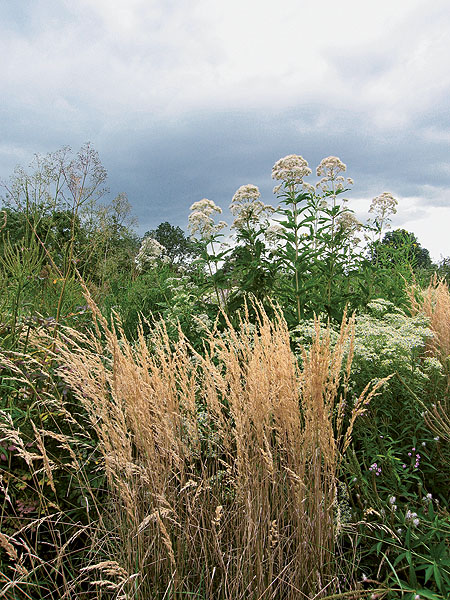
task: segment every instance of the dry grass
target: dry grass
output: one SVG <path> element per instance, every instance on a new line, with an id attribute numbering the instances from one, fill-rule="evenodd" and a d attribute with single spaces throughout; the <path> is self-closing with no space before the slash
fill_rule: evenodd
<path id="1" fill-rule="evenodd" d="M 444 280 L 439 280 L 435 275 L 428 287 L 422 291 L 416 284 L 409 289 L 409 296 L 411 303 L 413 314 L 422 313 L 429 319 L 430 327 L 434 333 L 434 338 L 429 341 L 429 351 L 440 360 L 444 367 L 449 371 L 450 345 L 450 295 L 448 286 Z"/>
<path id="2" fill-rule="evenodd" d="M 444 399 L 431 407 L 427 407 L 428 413 L 427 422 L 433 430 L 445 439 L 450 442 L 450 402 L 449 398 L 450 388 L 450 294 L 448 286 L 444 280 L 439 280 L 435 275 L 428 287 L 422 291 L 416 284 L 409 289 L 409 295 L 413 313 L 423 313 L 429 320 L 429 325 L 435 336 L 428 342 L 427 353 L 440 361 L 447 378 L 447 392 Z"/>
<path id="3" fill-rule="evenodd" d="M 68 329 L 59 354 L 60 374 L 72 388 L 88 415 L 99 440 L 109 491 L 94 537 L 96 557 L 77 574 L 78 581 L 98 597 L 137 599 L 190 597 L 227 600 L 316 599 L 339 590 L 335 550 L 338 523 L 337 480 L 340 458 L 350 443 L 353 423 L 383 382 L 365 390 L 352 408 L 345 403 L 352 358 L 353 319 L 343 321 L 339 342 L 332 349 L 328 335 L 321 336 L 318 324 L 313 346 L 303 353 L 301 370 L 292 352 L 286 323 L 278 311 L 271 321 L 262 310 L 256 328 L 244 317 L 236 330 L 229 322 L 224 333 L 210 331 L 202 356 L 193 350 L 180 331 L 178 342 L 172 344 L 163 325 L 156 330 L 149 344 L 140 331 L 137 343 L 131 346 L 117 323 L 110 328 L 93 302 L 89 301 L 96 320 L 96 334 L 88 338 Z M 13 539 L 0 540 L 7 553 L 14 553 Z M 41 456 L 46 456 L 42 434 L 35 429 Z M 44 467 L 51 474 L 52 464 L 44 461 Z"/>

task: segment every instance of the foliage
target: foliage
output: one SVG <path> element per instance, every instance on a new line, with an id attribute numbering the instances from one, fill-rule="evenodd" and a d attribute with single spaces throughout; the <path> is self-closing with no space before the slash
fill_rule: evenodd
<path id="1" fill-rule="evenodd" d="M 397 229 L 393 231 L 386 232 L 381 242 L 375 242 L 371 247 L 371 259 L 376 263 L 388 260 L 392 262 L 406 262 L 410 264 L 414 270 L 419 269 L 430 268 L 432 264 L 429 251 L 421 246 L 414 234 L 403 229 Z"/>
<path id="2" fill-rule="evenodd" d="M 30 171 L 18 168 L 6 189 L 0 221 L 0 487 L 2 498 L 0 545 L 0 594 L 8 598 L 138 598 L 195 596 L 199 598 L 334 598 L 446 599 L 450 593 L 449 522 L 450 294 L 444 280 L 428 280 L 434 268 L 413 234 L 399 230 L 386 233 L 398 203 L 387 191 L 372 201 L 368 223 L 358 223 L 343 197 L 353 182 L 342 175 L 347 167 L 336 157 L 325 158 L 317 167 L 318 182 L 313 186 L 304 182 L 311 172 L 305 159 L 294 154 L 277 161 L 273 168 L 279 207 L 264 204 L 256 185 L 242 185 L 231 199 L 232 233 L 224 242 L 225 223 L 213 220 L 222 210 L 207 198 L 193 204 L 189 221 L 190 238 L 167 222 L 145 235 L 162 246 L 161 252 L 149 252 L 134 233 L 131 207 L 124 193 L 102 206 L 106 174 L 95 151 L 87 144 L 75 155 L 67 148 L 46 157 L 36 156 Z M 442 277 L 447 276 L 445 260 L 436 268 Z M 354 311 L 350 323 L 341 316 Z"/>
<path id="3" fill-rule="evenodd" d="M 144 238 L 149 237 L 155 240 L 165 248 L 165 253 L 171 264 L 181 265 L 186 268 L 196 255 L 195 246 L 186 236 L 183 230 L 178 226 L 174 226 L 167 222 L 163 222 L 154 230 L 150 230 L 144 234 Z"/>

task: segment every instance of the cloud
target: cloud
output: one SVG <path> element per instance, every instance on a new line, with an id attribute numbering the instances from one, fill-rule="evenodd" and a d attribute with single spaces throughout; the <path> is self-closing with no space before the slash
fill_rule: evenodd
<path id="1" fill-rule="evenodd" d="M 354 196 L 368 201 L 382 191 L 392 191 L 408 208 L 400 215 L 405 223 L 438 207 L 449 207 L 450 169 L 448 160 L 450 63 L 447 47 L 450 24 L 447 0 L 396 0 L 380 0 L 375 5 L 353 0 L 317 3 L 286 0 L 279 5 L 267 0 L 229 0 L 225 3 L 198 0 L 182 3 L 175 0 L 81 0 L 77 1 L 26 0 L 5 5 L 0 23 L 0 51 L 6 59 L 0 65 L 3 92 L 0 178 L 8 176 L 16 162 L 28 163 L 34 152 L 50 152 L 68 143 L 76 149 L 90 139 L 109 171 L 111 190 L 127 191 L 144 230 L 166 220 L 185 226 L 188 206 L 205 195 L 226 207 L 236 189 L 245 182 L 259 184 L 268 202 L 272 195 L 271 167 L 278 158 L 291 153 L 303 154 L 314 167 L 325 155 L 341 156 L 355 181 Z"/>
<path id="2" fill-rule="evenodd" d="M 266 109 L 270 108 L 289 109 L 300 103 L 326 103 L 361 110 L 370 110 L 378 124 L 402 124 L 411 112 L 428 104 L 448 87 L 449 78 L 432 79 L 435 69 L 429 69 L 430 60 L 441 73 L 450 72 L 448 54 L 445 50 L 449 22 L 442 17 L 442 2 L 427 8 L 427 27 L 423 26 L 422 19 L 425 3 L 421 0 L 400 0 L 394 3 L 383 0 L 374 5 L 351 0 L 341 3 L 314 4 L 287 0 L 280 6 L 268 0 L 229 0 L 226 4 L 197 0 L 187 3 L 142 0 L 116 1 L 45 2 L 41 0 L 15 11 L 16 26 L 11 28 L 11 17 L 0 47 L 9 58 L 3 76 L 4 84 L 25 108 L 31 104 L 44 106 L 57 98 L 71 110 L 81 106 L 111 121 L 127 112 L 164 118 L 195 110 Z"/>

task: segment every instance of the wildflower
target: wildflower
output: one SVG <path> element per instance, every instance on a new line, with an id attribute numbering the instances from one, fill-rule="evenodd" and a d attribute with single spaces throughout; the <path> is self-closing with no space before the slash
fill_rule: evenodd
<path id="1" fill-rule="evenodd" d="M 347 209 L 341 212 L 338 216 L 336 220 L 338 228 L 340 229 L 342 233 L 346 234 L 353 245 L 357 245 L 361 240 L 355 234 L 362 229 L 362 225 L 355 216 L 353 212 Z M 384 436 L 380 436 L 381 438 Z"/>
<path id="2" fill-rule="evenodd" d="M 234 195 L 230 207 L 231 213 L 237 217 L 233 223 L 232 228 L 240 229 L 245 226 L 258 223 L 263 217 L 268 216 L 274 212 L 273 207 L 264 204 L 259 200 L 260 196 L 260 192 L 257 186 L 248 184 L 240 187 Z"/>
<path id="3" fill-rule="evenodd" d="M 439 441 L 440 440 L 439 436 L 438 436 L 434 437 L 435 442 L 436 441 Z"/>
<path id="4" fill-rule="evenodd" d="M 275 245 L 276 243 L 279 239 L 283 231 L 283 227 L 281 225 L 277 224 L 272 224 L 265 230 L 264 234 L 266 242 L 270 245 Z"/>
<path id="5" fill-rule="evenodd" d="M 215 224 L 214 220 L 211 215 L 215 212 L 220 214 L 222 213 L 222 209 L 209 199 L 205 198 L 192 204 L 190 208 L 191 212 L 188 219 L 188 225 L 191 235 L 194 236 L 198 234 L 203 240 L 208 241 L 216 233 L 228 225 L 223 221 Z"/>
<path id="6" fill-rule="evenodd" d="M 222 213 L 222 209 L 218 206 L 212 201 L 205 198 L 196 202 L 191 205 L 190 210 L 194 212 L 201 212 L 209 216 L 214 212 Z"/>
<path id="7" fill-rule="evenodd" d="M 304 177 L 309 176 L 312 172 L 308 165 L 307 161 L 301 155 L 290 155 L 278 160 L 272 168 L 272 179 L 280 180 L 289 186 L 302 184 Z"/>
<path id="8" fill-rule="evenodd" d="M 389 503 L 392 505 L 395 504 L 396 498 L 395 496 L 391 496 L 389 499 Z"/>
<path id="9" fill-rule="evenodd" d="M 323 176 L 316 185 L 316 187 L 324 192 L 333 192 L 333 196 L 336 191 L 343 191 L 346 181 L 344 177 L 340 173 L 345 172 L 347 167 L 338 157 L 330 156 L 323 159 L 316 170 L 317 176 Z M 349 181 L 354 182 L 352 180 L 347 180 L 347 184 Z"/>
<path id="10" fill-rule="evenodd" d="M 380 475 L 382 471 L 381 467 L 378 467 L 377 463 L 373 463 L 369 468 L 369 472 L 370 471 L 374 472 L 376 476 L 378 476 Z"/>
<path id="11" fill-rule="evenodd" d="M 312 185 L 306 182 L 303 182 L 303 186 L 302 186 L 304 191 L 310 194 L 314 194 L 315 192 L 315 187 Z"/>
<path id="12" fill-rule="evenodd" d="M 346 166 L 338 157 L 332 156 L 323 159 L 319 165 L 316 170 L 317 176 L 324 176 L 328 178 L 336 179 L 339 172 L 346 172 Z"/>
<path id="13" fill-rule="evenodd" d="M 398 201 L 394 198 L 392 194 L 388 192 L 384 192 L 372 200 L 369 210 L 369 212 L 377 213 L 381 215 L 394 214 L 397 212 Z"/>
<path id="14" fill-rule="evenodd" d="M 142 271 L 145 266 L 155 266 L 160 261 L 165 262 L 169 259 L 166 255 L 166 248 L 156 240 L 150 237 L 148 237 L 143 240 L 139 251 L 135 258 L 135 263 L 137 267 L 138 271 Z"/>
<path id="15" fill-rule="evenodd" d="M 380 231 L 384 228 L 390 228 L 390 215 L 395 214 L 397 210 L 398 201 L 389 192 L 385 192 L 372 200 L 369 210 L 369 212 L 376 213 L 375 222 L 378 226 Z"/>
<path id="16" fill-rule="evenodd" d="M 420 523 L 420 521 L 418 517 L 416 512 L 412 512 L 409 508 L 405 515 L 405 521 L 412 523 L 413 526 L 417 528 Z"/>
<path id="17" fill-rule="evenodd" d="M 235 193 L 232 200 L 230 207 L 232 214 L 236 214 L 233 209 L 239 209 L 239 206 L 248 202 L 254 202 L 258 200 L 261 195 L 258 187 L 252 184 L 248 184 L 240 187 Z"/>

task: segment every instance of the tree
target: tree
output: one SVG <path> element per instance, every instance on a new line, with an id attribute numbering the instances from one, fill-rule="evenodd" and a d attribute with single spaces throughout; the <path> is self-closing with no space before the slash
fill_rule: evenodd
<path id="1" fill-rule="evenodd" d="M 432 268 L 432 263 L 429 251 L 421 246 L 414 233 L 406 231 L 405 229 L 396 229 L 385 234 L 381 242 L 375 242 L 371 249 L 371 254 L 372 262 L 376 263 L 383 259 L 388 260 L 393 263 L 408 262 L 414 270 L 421 269 Z"/>
<path id="2" fill-rule="evenodd" d="M 193 243 L 186 236 L 183 230 L 178 226 L 174 226 L 167 222 L 163 222 L 155 229 L 145 233 L 144 238 L 149 237 L 154 239 L 166 249 L 166 254 L 171 264 L 177 264 L 185 266 L 198 254 Z"/>
<path id="3" fill-rule="evenodd" d="M 2 233 L 3 242 L 8 236 L 10 243 L 25 246 L 33 239 L 37 242 L 47 261 L 65 275 L 74 274 L 73 265 L 88 279 L 101 284 L 117 272 L 131 272 L 134 257 L 139 247 L 139 240 L 133 231 L 134 221 L 131 215 L 131 207 L 125 193 L 120 194 L 106 205 L 101 205 L 100 201 L 107 191 L 105 185 L 107 174 L 96 152 L 88 142 L 75 155 L 69 147 L 44 155 L 36 154 L 28 170 L 18 166 L 7 184 L 2 184 L 5 192 L 2 202 L 7 222 Z"/>

